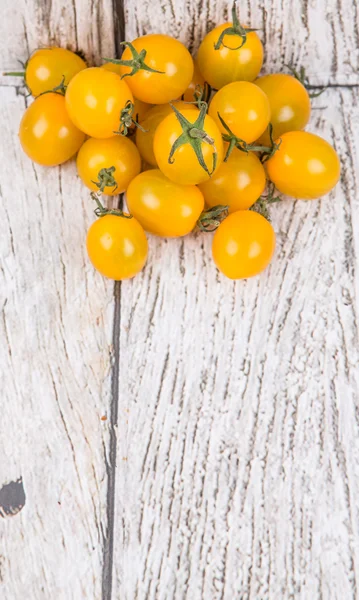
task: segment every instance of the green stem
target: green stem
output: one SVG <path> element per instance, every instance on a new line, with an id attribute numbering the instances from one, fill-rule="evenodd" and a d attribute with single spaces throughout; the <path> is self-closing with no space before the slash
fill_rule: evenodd
<path id="1" fill-rule="evenodd" d="M 222 125 L 227 132 L 226 134 L 221 134 L 224 141 L 229 143 L 229 145 L 223 162 L 227 162 L 234 148 L 236 148 L 241 151 L 247 153 L 251 151 L 254 152 L 262 152 L 262 158 L 266 156 L 266 160 L 274 154 L 279 147 L 280 144 L 275 144 L 275 143 L 272 137 L 272 132 L 273 128 L 271 124 L 269 124 L 269 131 L 271 146 L 265 146 L 253 144 L 249 144 L 242 139 L 235 135 L 221 116 L 219 112 L 217 112 L 218 117 Z"/>
<path id="2" fill-rule="evenodd" d="M 120 44 L 130 49 L 132 55 L 132 59 L 128 60 L 117 59 L 103 58 L 104 61 L 119 65 L 124 66 L 131 68 L 131 71 L 122 75 L 121 79 L 128 76 L 132 76 L 136 74 L 139 70 L 143 70 L 154 73 L 164 74 L 164 71 L 159 71 L 152 68 L 145 63 L 147 51 L 143 48 L 139 53 L 135 48 L 132 43 L 124 41 Z"/>
<path id="3" fill-rule="evenodd" d="M 197 225 L 200 230 L 204 232 L 212 232 L 216 230 L 224 219 L 228 216 L 228 212 L 229 206 L 223 205 L 217 205 L 203 211 L 200 216 L 197 222 Z"/>
<path id="4" fill-rule="evenodd" d="M 309 97 L 312 99 L 320 96 L 326 90 L 328 86 L 324 86 L 316 92 L 310 93 L 311 89 L 318 89 L 310 85 L 309 79 L 303 66 L 300 67 L 299 72 L 293 67 L 290 65 L 283 65 L 289 69 L 293 77 L 299 81 L 305 88 L 308 92 Z"/>
<path id="5" fill-rule="evenodd" d="M 11 76 L 18 77 L 16 76 L 23 77 L 25 76 L 25 71 L 21 71 L 23 72 L 3 72 L 2 75 L 5 76 Z"/>
<path id="6" fill-rule="evenodd" d="M 266 195 L 260 196 L 255 203 L 251 206 L 249 210 L 256 212 L 260 214 L 270 222 L 271 222 L 270 208 L 272 204 L 281 201 L 281 198 L 278 196 L 274 196 L 275 188 L 274 184 L 271 181 L 268 186 L 268 190 Z"/>
<path id="7" fill-rule="evenodd" d="M 244 28 L 240 23 L 237 15 L 236 6 L 236 0 L 234 0 L 232 7 L 232 26 L 229 25 L 228 28 L 223 30 L 214 46 L 215 50 L 219 50 L 222 45 L 226 48 L 232 50 L 237 50 L 241 48 L 246 42 L 247 37 L 247 33 L 251 32 L 256 31 L 256 29 L 248 28 Z M 227 46 L 223 41 L 225 36 L 238 36 L 241 40 L 240 45 L 234 48 Z"/>
<path id="8" fill-rule="evenodd" d="M 200 166 L 211 176 L 215 169 L 217 164 L 217 151 L 214 144 L 214 140 L 210 137 L 204 129 L 204 122 L 207 112 L 208 104 L 202 101 L 197 103 L 200 110 L 198 117 L 194 123 L 190 122 L 173 104 L 170 104 L 182 128 L 182 134 L 176 139 L 171 148 L 168 160 L 169 164 L 173 164 L 176 150 L 183 145 L 188 144 L 193 148 Z M 209 170 L 203 156 L 202 145 L 204 142 L 212 146 L 213 150 L 212 161 L 212 171 Z"/>
<path id="9" fill-rule="evenodd" d="M 112 187 L 116 188 L 117 186 L 116 180 L 114 179 L 113 174 L 116 170 L 114 166 L 110 167 L 101 169 L 98 174 L 98 181 L 93 181 L 93 183 L 100 189 L 96 192 L 91 192 L 90 197 L 97 203 L 97 207 L 94 211 L 97 217 L 102 217 L 108 215 L 112 215 L 119 216 L 125 218 L 132 218 L 132 215 L 125 215 L 122 210 L 118 209 L 109 209 L 104 207 L 100 199 L 102 196 L 106 187 Z"/>

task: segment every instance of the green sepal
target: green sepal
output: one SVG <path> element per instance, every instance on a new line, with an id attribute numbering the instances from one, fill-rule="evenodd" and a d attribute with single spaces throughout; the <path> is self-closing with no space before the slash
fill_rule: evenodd
<path id="1" fill-rule="evenodd" d="M 293 67 L 290 65 L 283 65 L 288 68 L 293 76 L 304 86 L 307 91 L 310 98 L 315 98 L 320 96 L 326 90 L 328 86 L 324 86 L 316 92 L 310 92 L 310 90 L 319 89 L 315 86 L 311 86 L 309 80 L 308 76 L 306 74 L 305 68 L 302 66 L 300 67 L 299 72 Z"/>
<path id="2" fill-rule="evenodd" d="M 121 76 L 121 79 L 128 76 L 132 76 L 136 74 L 139 70 L 143 70 L 154 73 L 163 74 L 165 72 L 156 70 L 147 65 L 145 62 L 147 51 L 143 48 L 139 53 L 135 48 L 132 43 L 124 41 L 120 44 L 129 48 L 132 54 L 132 59 L 128 60 L 117 59 L 103 58 L 104 61 L 123 66 L 126 66 L 132 69 L 130 73 L 126 73 Z"/>
<path id="3" fill-rule="evenodd" d="M 229 145 L 223 162 L 227 162 L 234 148 L 246 153 L 251 152 L 262 152 L 261 160 L 263 162 L 272 156 L 280 147 L 281 139 L 278 145 L 273 141 L 272 134 L 273 128 L 271 124 L 269 124 L 269 133 L 271 142 L 271 146 L 264 146 L 246 142 L 242 139 L 235 135 L 221 116 L 219 112 L 216 113 L 222 125 L 227 132 L 226 134 L 222 134 L 223 141 L 230 143 Z"/>
<path id="4" fill-rule="evenodd" d="M 204 122 L 207 112 L 208 106 L 206 102 L 201 101 L 197 103 L 200 112 L 194 123 L 189 122 L 174 105 L 170 103 L 170 105 L 174 112 L 182 128 L 182 133 L 175 141 L 171 148 L 168 160 L 169 164 L 174 164 L 174 154 L 179 147 L 185 144 L 190 144 L 194 151 L 200 165 L 210 177 L 216 168 L 217 162 L 217 151 L 214 145 L 214 140 L 204 131 Z M 212 164 L 212 169 L 210 172 L 204 160 L 202 149 L 202 142 L 209 144 L 213 147 Z"/>
<path id="5" fill-rule="evenodd" d="M 270 206 L 275 203 L 281 201 L 281 198 L 278 196 L 274 196 L 275 188 L 274 184 L 271 181 L 268 186 L 268 190 L 266 195 L 260 196 L 255 203 L 251 206 L 249 210 L 256 212 L 260 214 L 270 222 L 271 222 Z"/>
<path id="6" fill-rule="evenodd" d="M 201 231 L 206 232 L 212 232 L 216 230 L 222 222 L 228 215 L 229 206 L 223 205 L 217 205 L 203 211 L 200 216 L 197 222 L 197 226 Z"/>
<path id="7" fill-rule="evenodd" d="M 246 42 L 247 37 L 247 33 L 257 31 L 257 29 L 248 28 L 244 28 L 240 23 L 237 15 L 236 6 L 236 0 L 234 0 L 232 7 L 232 26 L 228 26 L 225 30 L 223 30 L 214 46 L 215 50 L 219 50 L 222 45 L 226 48 L 232 50 L 239 50 Z M 223 40 L 225 36 L 237 36 L 241 38 L 241 42 L 239 46 L 232 48 L 226 45 Z"/>

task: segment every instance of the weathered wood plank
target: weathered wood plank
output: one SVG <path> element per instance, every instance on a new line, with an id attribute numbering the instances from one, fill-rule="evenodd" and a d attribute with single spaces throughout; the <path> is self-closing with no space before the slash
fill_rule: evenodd
<path id="1" fill-rule="evenodd" d="M 2 215 L 0 226 L 0 294 L 2 351 L 0 372 L 2 396 L 1 400 L 0 487 L 22 476 L 26 497 L 25 507 L 14 516 L 1 519 L 1 597 L 7 600 L 18 598 L 69 600 L 73 599 L 100 599 L 104 539 L 106 535 L 107 465 L 109 420 L 101 421 L 102 416 L 109 416 L 111 371 L 113 308 L 113 285 L 97 276 L 87 260 L 84 243 L 87 228 L 93 217 L 88 194 L 77 178 L 74 162 L 59 168 L 47 169 L 33 165 L 22 153 L 17 136 L 17 129 L 26 104 L 25 97 L 4 78 L 5 87 L 0 88 L 2 133 L 0 164 L 2 169 L 1 185 Z M 90 4 L 78 0 L 71 3 L 22 2 L 3 5 L 0 51 L 4 68 L 14 68 L 17 57 L 23 60 L 37 47 L 56 43 L 83 50 L 90 60 L 114 51 L 112 2 Z"/>
<path id="2" fill-rule="evenodd" d="M 210 259 L 211 236 L 191 236 L 183 240 L 152 240 L 149 265 L 139 278 L 122 284 L 119 391 L 120 395 L 115 597 L 143 599 L 300 598 L 311 600 L 357 597 L 359 560 L 357 544 L 359 529 L 357 508 L 359 443 L 357 405 L 358 396 L 358 249 L 354 235 L 359 217 L 357 164 L 359 151 L 357 91 L 332 89 L 317 103 L 328 106 L 324 111 L 313 111 L 311 129 L 335 141 L 344 166 L 341 184 L 329 197 L 314 203 L 286 201 L 274 210 L 274 225 L 279 237 L 276 257 L 270 269 L 258 279 L 233 283 L 219 276 Z M 318 1 L 307 7 L 308 21 L 302 18 L 296 2 L 265 4 L 268 69 L 293 56 L 320 74 L 317 81 L 358 82 L 352 61 L 356 59 L 354 37 L 336 40 L 336 53 L 349 57 L 341 74 L 333 64 L 334 49 L 318 19 L 324 9 Z M 126 10 L 126 38 L 159 29 L 193 41 L 208 19 L 218 23 L 224 4 L 130 3 Z M 270 40 L 280 40 L 281 52 L 275 52 Z M 247 22 L 257 24 L 255 8 Z M 326 3 L 330 15 L 335 3 Z M 343 14 L 352 9 L 346 1 Z"/>
<path id="3" fill-rule="evenodd" d="M 184 241 L 151 239 L 151 259 L 142 277 L 122 286 L 121 342 L 120 389 L 122 416 L 119 426 L 117 552 L 118 584 L 116 597 L 144 599 L 303 598 L 312 600 L 357 597 L 359 571 L 357 498 L 359 493 L 358 374 L 358 250 L 355 236 L 359 220 L 358 180 L 353 177 L 359 154 L 358 99 L 353 91 L 331 91 L 326 98 L 327 109 L 314 117 L 313 128 L 335 141 L 343 162 L 342 184 L 328 198 L 312 203 L 286 201 L 275 209 L 274 225 L 279 237 L 276 257 L 270 269 L 258 279 L 233 283 L 218 275 L 210 259 L 211 236 L 192 236 Z"/>
<path id="4" fill-rule="evenodd" d="M 353 0 L 276 0 L 263 0 L 256 2 L 238 0 L 241 21 L 250 26 L 259 28 L 259 34 L 265 45 L 265 72 L 283 71 L 283 65 L 291 63 L 295 66 L 305 66 L 313 84 L 359 84 L 359 12 L 358 3 Z M 203 0 L 186 2 L 161 0 L 155 3 L 150 0 L 132 1 L 125 2 L 126 36 L 130 38 L 145 33 L 156 31 L 173 34 L 196 50 L 200 41 L 211 26 L 228 20 L 231 3 L 224 0 L 213 2 Z"/>

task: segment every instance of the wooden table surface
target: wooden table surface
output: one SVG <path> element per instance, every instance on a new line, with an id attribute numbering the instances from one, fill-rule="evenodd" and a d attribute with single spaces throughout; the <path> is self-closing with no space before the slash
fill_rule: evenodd
<path id="1" fill-rule="evenodd" d="M 342 179 L 335 191 L 321 201 L 309 203 L 285 200 L 274 209 L 274 226 L 279 240 L 274 262 L 266 272 L 253 280 L 233 282 L 219 276 L 210 258 L 211 235 L 193 235 L 183 240 L 150 240 L 149 264 L 138 278 L 114 286 L 94 272 L 87 259 L 84 242 L 87 228 L 93 219 L 93 207 L 72 163 L 51 170 L 32 164 L 21 152 L 16 131 L 27 102 L 18 80 L 1 77 L 1 115 L 0 326 L 1 330 L 0 543 L 0 596 L 2 600 L 290 600 L 346 600 L 359 598 L 359 392 L 358 347 L 359 133 L 359 29 L 357 0 L 239 0 L 241 20 L 260 29 L 266 52 L 265 72 L 282 70 L 285 63 L 306 67 L 314 85 L 331 84 L 315 102 L 310 128 L 334 143 L 342 160 Z M 2 3 L 0 46 L 1 70 L 13 69 L 37 47 L 59 44 L 82 50 L 91 64 L 99 64 L 101 57 L 118 55 L 121 40 L 156 31 L 173 34 L 195 50 L 207 29 L 228 17 L 229 5 L 223 0 L 126 0 L 21 0 Z"/>

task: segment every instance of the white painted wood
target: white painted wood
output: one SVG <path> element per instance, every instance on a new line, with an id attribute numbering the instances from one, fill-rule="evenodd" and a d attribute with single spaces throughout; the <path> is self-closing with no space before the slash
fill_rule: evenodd
<path id="1" fill-rule="evenodd" d="M 259 29 L 259 34 L 265 45 L 265 60 L 264 71 L 269 72 L 285 70 L 283 65 L 291 63 L 295 66 L 304 65 L 313 84 L 359 84 L 359 7 L 356 0 L 264 0 L 257 2 L 238 0 L 239 13 L 241 21 L 249 26 Z M 196 50 L 205 33 L 214 25 L 227 21 L 230 16 L 231 3 L 224 0 L 211 1 L 195 0 L 184 2 L 177 0 L 160 0 L 156 2 L 149 0 L 125 0 L 126 37 L 134 37 L 140 34 L 156 31 L 173 34 Z"/>
<path id="2" fill-rule="evenodd" d="M 120 421 L 118 473 L 117 555 L 118 583 L 116 598 L 139 599 L 289 599 L 322 600 L 356 598 L 359 563 L 358 546 L 359 441 L 358 426 L 358 260 L 357 237 L 359 205 L 354 176 L 359 151 L 358 100 L 353 91 L 330 91 L 325 98 L 328 108 L 313 119 L 312 129 L 335 141 L 343 163 L 343 178 L 335 193 L 319 202 L 284 201 L 274 212 L 274 226 L 278 234 L 278 246 L 272 266 L 258 279 L 234 283 L 218 275 L 210 257 L 211 236 L 193 236 L 183 241 L 151 239 L 150 265 L 140 278 L 122 285 L 121 342 L 120 398 L 123 413 Z"/>
<path id="3" fill-rule="evenodd" d="M 0 520 L 0 595 L 3 600 L 68 600 L 101 599 L 101 578 L 106 517 L 108 422 L 100 419 L 109 414 L 113 315 L 113 284 L 97 276 L 87 260 L 84 243 L 87 229 L 93 217 L 91 204 L 87 192 L 78 180 L 73 162 L 60 168 L 48 169 L 33 165 L 21 150 L 17 136 L 18 126 L 26 105 L 24 96 L 11 85 L 16 81 L 3 78 L 0 90 L 2 130 L 0 148 L 2 217 L 0 221 L 0 326 L 2 345 L 0 365 L 1 412 L 0 461 L 0 486 L 22 475 L 26 496 L 26 506 L 15 516 Z M 1 68 L 15 68 L 17 58 L 26 59 L 29 51 L 52 42 L 82 48 L 89 57 L 101 55 L 102 49 L 113 53 L 112 2 L 102 2 L 90 9 L 87 2 L 60 3 L 30 2 L 22 1 L 2 4 Z"/>
<path id="4" fill-rule="evenodd" d="M 183 240 L 150 240 L 150 263 L 139 278 L 122 284 L 119 393 L 120 399 L 114 597 L 128 600 L 227 599 L 273 600 L 299 598 L 303 600 L 350 600 L 358 597 L 359 558 L 358 549 L 359 434 L 358 429 L 358 251 L 356 238 L 359 216 L 358 185 L 359 121 L 357 89 L 330 90 L 314 103 L 327 109 L 313 112 L 310 128 L 335 143 L 344 166 L 341 183 L 331 195 L 318 202 L 285 201 L 272 212 L 279 243 L 272 266 L 260 278 L 234 283 L 219 275 L 210 259 L 211 235 L 192 235 Z M 355 37 L 332 39 L 328 33 L 336 5 L 322 2 L 267 2 L 262 9 L 241 3 L 241 10 L 251 25 L 256 25 L 266 9 L 267 71 L 291 57 L 309 66 L 319 81 L 357 82 Z M 203 32 L 207 18 L 218 22 L 225 3 L 155 3 L 131 1 L 126 3 L 126 39 L 155 30 L 173 33 L 197 46 L 197 36 Z M 350 31 L 355 24 L 349 17 L 354 7 L 346 0 L 337 21 Z M 281 40 L 279 53 L 268 41 Z M 320 18 L 325 11 L 329 16 L 325 23 Z M 336 68 L 333 57 L 341 55 Z M 308 23 L 299 15 L 308 14 Z"/>
<path id="5" fill-rule="evenodd" d="M 334 89 L 315 102 L 328 108 L 313 114 L 312 127 L 335 141 L 343 161 L 343 179 L 336 192 L 319 203 L 285 202 L 274 210 L 274 223 L 278 236 L 277 256 L 268 272 L 254 281 L 231 283 L 218 275 L 210 259 L 210 236 L 190 236 L 182 241 L 151 239 L 149 265 L 138 278 L 121 286 L 119 412 L 113 599 L 122 600 L 304 599 L 355 599 L 358 595 L 358 432 L 357 243 L 354 235 L 358 228 L 358 90 Z M 26 103 L 12 79 L 1 77 L 0 84 L 2 133 L 0 147 L 2 214 L 0 229 L 1 384 L 0 486 L 22 475 L 27 499 L 25 507 L 15 516 L 0 520 L 0 581 L 3 600 L 99 600 L 102 596 L 103 543 L 105 535 L 109 423 L 99 419 L 109 411 L 114 287 L 97 276 L 87 262 L 83 240 L 93 212 L 85 190 L 76 179 L 74 164 L 51 170 L 35 167 L 22 155 L 15 133 Z M 356 4 L 349 0 L 269 1 L 239 4 L 243 21 L 263 29 L 269 72 L 290 61 L 307 66 L 314 83 L 358 84 L 358 24 Z M 113 8 L 111 0 L 91 3 L 22 0 L 2 6 L 0 45 L 1 70 L 15 67 L 15 58 L 25 59 L 37 46 L 59 43 L 83 50 L 90 61 L 114 53 Z M 218 23 L 225 13 L 225 2 L 126 1 L 127 38 L 155 30 L 173 33 L 196 48 L 209 22 Z"/>

